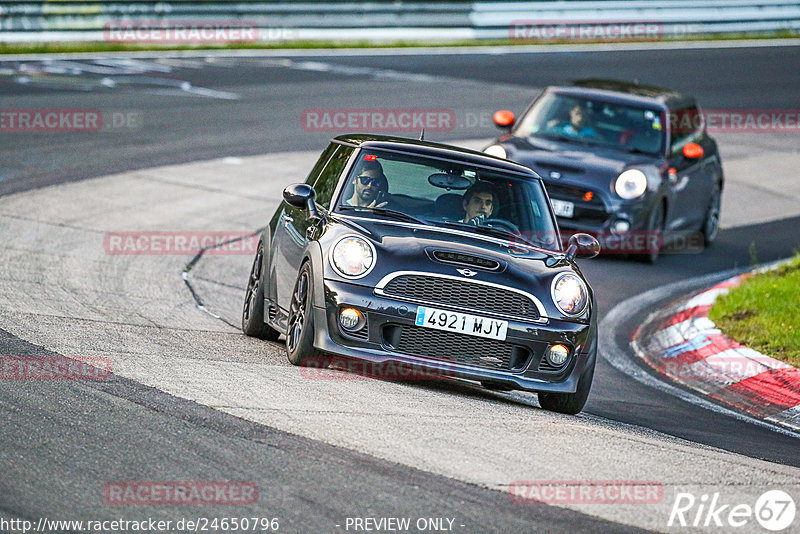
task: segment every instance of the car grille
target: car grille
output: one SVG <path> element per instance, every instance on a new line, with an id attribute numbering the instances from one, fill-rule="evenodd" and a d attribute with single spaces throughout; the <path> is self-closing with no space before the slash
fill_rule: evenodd
<path id="1" fill-rule="evenodd" d="M 602 202 L 596 194 L 590 189 L 548 182 L 545 186 L 550 196 L 556 196 L 561 199 L 574 202 L 577 202 L 602 206 Z M 585 194 L 591 191 L 593 192 L 593 197 L 591 201 L 585 201 L 584 198 Z"/>
<path id="2" fill-rule="evenodd" d="M 385 295 L 429 303 L 448 305 L 462 309 L 467 308 L 475 310 L 521 317 L 537 320 L 541 317 L 535 304 L 530 298 L 516 292 L 493 286 L 452 279 L 419 275 L 401 275 L 390 281 L 382 290 Z"/>
<path id="3" fill-rule="evenodd" d="M 600 222 L 604 221 L 608 216 L 604 204 L 597 193 L 587 188 L 582 188 L 549 182 L 546 182 L 545 186 L 551 198 L 561 200 L 572 202 L 575 206 L 573 219 L 592 220 Z M 589 201 L 584 200 L 584 195 L 591 191 L 594 197 Z"/>
<path id="4" fill-rule="evenodd" d="M 413 326 L 391 324 L 384 327 L 384 340 L 390 351 L 487 369 L 509 371 L 524 368 L 530 354 L 526 348 L 501 341 Z"/>

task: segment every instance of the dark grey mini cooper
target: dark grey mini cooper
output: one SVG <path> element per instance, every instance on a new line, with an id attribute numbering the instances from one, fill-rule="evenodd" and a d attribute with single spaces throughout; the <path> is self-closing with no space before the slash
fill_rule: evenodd
<path id="1" fill-rule="evenodd" d="M 569 414 L 581 411 L 591 388 L 597 348 L 597 330 L 594 297 L 574 258 L 595 256 L 600 248 L 594 237 L 576 233 L 564 251 L 555 218 L 541 179 L 526 167 L 477 152 L 439 144 L 400 138 L 354 134 L 336 137 L 324 151 L 304 183 L 287 186 L 282 202 L 262 234 L 248 282 L 242 317 L 244 333 L 272 341 L 285 334 L 288 360 L 295 365 L 314 365 L 332 356 L 378 365 L 402 365 L 480 382 L 489 389 L 538 391 L 542 407 Z"/>
<path id="2" fill-rule="evenodd" d="M 565 233 L 586 232 L 599 238 L 605 252 L 640 254 L 640 258 L 654 262 L 665 245 L 677 242 L 697 250 L 712 243 L 717 237 L 721 195 L 724 183 L 717 143 L 706 133 L 703 116 L 694 98 L 671 90 L 613 81 L 586 80 L 571 86 L 548 87 L 517 120 L 511 111 L 501 110 L 494 115 L 495 124 L 509 131 L 485 149 L 486 153 L 514 161 L 533 169 L 543 178 L 560 226 Z"/>

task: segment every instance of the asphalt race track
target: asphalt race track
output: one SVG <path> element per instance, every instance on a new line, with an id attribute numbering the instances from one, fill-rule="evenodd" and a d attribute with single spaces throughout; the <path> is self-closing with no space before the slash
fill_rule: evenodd
<path id="1" fill-rule="evenodd" d="M 641 384 L 600 359 L 588 408 L 575 419 L 540 411 L 533 395 L 493 393 L 462 383 L 402 384 L 393 382 L 304 380 L 286 361 L 280 345 L 249 340 L 235 331 L 250 255 L 202 257 L 190 274 L 192 289 L 218 320 L 198 309 L 180 274 L 189 257 L 110 257 L 102 252 L 102 234 L 107 231 L 202 229 L 251 231 L 266 223 L 283 185 L 303 179 L 316 153 L 335 132 L 310 132 L 302 121 L 303 110 L 336 108 L 446 108 L 457 120 L 449 131 L 425 134 L 431 140 L 489 139 L 496 133 L 488 118 L 500 107 L 520 112 L 542 87 L 578 77 L 633 78 L 690 92 L 709 109 L 791 109 L 797 106 L 800 46 L 754 48 L 494 54 L 348 55 L 181 58 L 0 62 L 0 91 L 4 108 L 92 108 L 103 113 L 104 130 L 90 133 L 0 133 L 0 226 L 4 240 L 0 266 L 0 354 L 42 356 L 53 354 L 112 355 L 115 377 L 95 382 L 0 381 L 0 518 L 49 519 L 158 518 L 246 516 L 278 517 L 284 532 L 344 532 L 346 517 L 452 518 L 458 532 L 622 532 L 642 528 L 664 530 L 675 488 L 726 492 L 751 502 L 767 489 L 780 488 L 800 498 L 800 446 L 797 437 L 712 412 Z M 785 170 L 776 155 L 798 155 L 797 134 L 729 134 L 719 134 L 724 165 L 764 164 L 763 198 L 729 197 L 723 207 L 724 230 L 712 248 L 700 254 L 667 254 L 655 266 L 605 257 L 582 263 L 604 313 L 632 296 L 669 283 L 785 257 L 800 245 L 800 197 L 772 198 L 768 177 Z M 114 480 L 250 480 L 259 486 L 259 502 L 244 507 L 120 507 L 103 502 L 103 485 Z M 644 505 L 580 505 L 563 507 L 511 502 L 507 490 L 513 480 L 657 480 L 665 486 L 664 503 L 650 510 Z M 641 318 L 633 314 L 613 335 L 621 346 Z M 157 170 L 150 168 L 203 160 L 210 162 Z"/>

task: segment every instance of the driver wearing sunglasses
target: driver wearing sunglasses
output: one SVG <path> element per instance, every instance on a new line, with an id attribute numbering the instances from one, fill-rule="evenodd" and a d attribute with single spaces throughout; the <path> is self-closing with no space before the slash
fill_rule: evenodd
<path id="1" fill-rule="evenodd" d="M 382 166 L 376 161 L 366 161 L 356 175 L 353 181 L 353 194 L 350 198 L 343 201 L 344 205 L 359 207 L 367 207 L 376 208 L 385 207 L 387 203 L 381 199 L 388 189 L 388 183 L 386 177 L 383 172 Z"/>

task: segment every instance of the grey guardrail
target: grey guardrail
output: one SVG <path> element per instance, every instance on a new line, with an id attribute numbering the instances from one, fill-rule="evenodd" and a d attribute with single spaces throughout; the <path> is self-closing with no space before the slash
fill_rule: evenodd
<path id="1" fill-rule="evenodd" d="M 114 22 L 141 24 L 158 22 L 166 26 L 188 22 L 202 24 L 240 23 L 259 28 L 258 41 L 315 39 L 368 40 L 426 39 L 431 40 L 469 39 L 515 39 L 533 42 L 563 40 L 617 40 L 627 38 L 664 38 L 715 33 L 719 34 L 800 31 L 800 2 L 781 0 L 640 0 L 626 1 L 614 0 L 511 2 L 414 2 L 392 1 L 353 2 L 248 2 L 229 0 L 202 2 L 188 0 L 83 2 L 79 1 L 0 0 L 0 41 L 33 41 L 108 40 L 104 30 Z M 630 35 L 634 24 L 649 24 L 647 34 Z"/>

